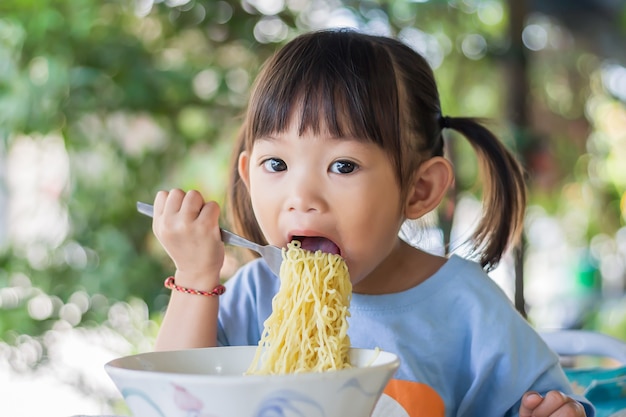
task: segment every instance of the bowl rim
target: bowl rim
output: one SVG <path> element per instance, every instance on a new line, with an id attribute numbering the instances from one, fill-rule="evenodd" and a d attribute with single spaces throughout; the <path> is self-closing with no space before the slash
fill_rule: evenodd
<path id="1" fill-rule="evenodd" d="M 283 374 L 261 375 L 205 374 L 163 371 L 125 368 L 116 363 L 128 359 L 173 354 L 180 354 L 189 351 L 207 351 L 215 349 L 230 349 L 234 350 L 238 348 L 248 350 L 258 346 L 221 346 L 213 347 L 145 352 L 116 358 L 104 364 L 104 368 L 111 378 L 124 376 L 145 377 L 153 378 L 166 377 L 171 380 L 191 382 L 198 380 L 198 382 L 218 382 L 222 384 L 256 384 L 260 381 L 266 381 L 270 379 L 274 381 L 283 381 L 288 382 L 293 379 L 301 381 L 321 379 L 333 379 L 338 373 L 343 378 L 353 377 L 373 369 L 381 371 L 396 372 L 400 365 L 400 360 L 397 354 L 380 349 L 359 348 L 351 347 L 349 351 L 356 351 L 364 353 L 377 351 L 389 358 L 382 363 L 322 372 L 310 372 Z"/>

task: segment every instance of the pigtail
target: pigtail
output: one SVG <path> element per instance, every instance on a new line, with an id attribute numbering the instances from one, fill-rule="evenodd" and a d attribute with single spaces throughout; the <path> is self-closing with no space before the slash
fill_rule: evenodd
<path id="1" fill-rule="evenodd" d="M 483 215 L 473 236 L 473 250 L 481 254 L 480 263 L 487 270 L 493 269 L 498 263 L 503 253 L 509 246 L 518 243 L 522 232 L 526 201 L 526 192 L 523 169 L 511 152 L 495 137 L 493 133 L 481 124 L 478 119 L 469 118 L 446 117 L 442 127 L 448 127 L 461 133 L 468 139 L 478 156 L 483 194 Z"/>

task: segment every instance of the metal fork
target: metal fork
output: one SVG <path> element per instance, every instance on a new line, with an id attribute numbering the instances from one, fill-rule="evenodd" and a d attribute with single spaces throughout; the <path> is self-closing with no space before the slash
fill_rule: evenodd
<path id="1" fill-rule="evenodd" d="M 278 276 L 280 272 L 280 268 L 282 261 L 282 250 L 276 246 L 268 245 L 260 245 L 224 229 L 220 228 L 222 241 L 226 244 L 242 247 L 255 251 L 261 255 L 269 267 L 272 272 Z M 138 212 L 147 216 L 153 217 L 154 209 L 152 205 L 141 202 L 137 202 L 137 208 Z"/>

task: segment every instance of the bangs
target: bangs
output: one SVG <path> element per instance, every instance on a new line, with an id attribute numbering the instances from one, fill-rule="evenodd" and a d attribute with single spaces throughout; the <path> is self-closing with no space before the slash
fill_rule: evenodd
<path id="1" fill-rule="evenodd" d="M 355 37 L 353 32 L 340 30 L 323 32 L 308 36 L 303 36 L 285 47 L 267 63 L 259 76 L 251 97 L 247 123 L 247 145 L 251 146 L 255 138 L 285 132 L 292 122 L 298 121 L 300 136 L 308 130 L 316 134 L 327 133 L 338 138 L 347 137 L 374 142 L 393 155 L 400 142 L 398 100 L 398 88 L 392 60 L 389 53 L 381 46 L 359 36 Z"/>

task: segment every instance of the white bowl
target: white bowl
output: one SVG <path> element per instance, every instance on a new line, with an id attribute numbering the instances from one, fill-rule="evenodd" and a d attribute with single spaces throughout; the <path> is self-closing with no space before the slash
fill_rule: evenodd
<path id="1" fill-rule="evenodd" d="M 210 417 L 366 417 L 370 416 L 384 388 L 399 366 L 399 358 L 390 352 L 351 348 L 350 357 L 353 368 L 330 372 L 264 376 L 256 375 L 243 375 L 251 363 L 256 350 L 256 346 L 237 346 L 145 353 L 115 359 L 105 365 L 105 369 L 117 387 L 135 417 L 175 417 L 179 416 Z"/>

